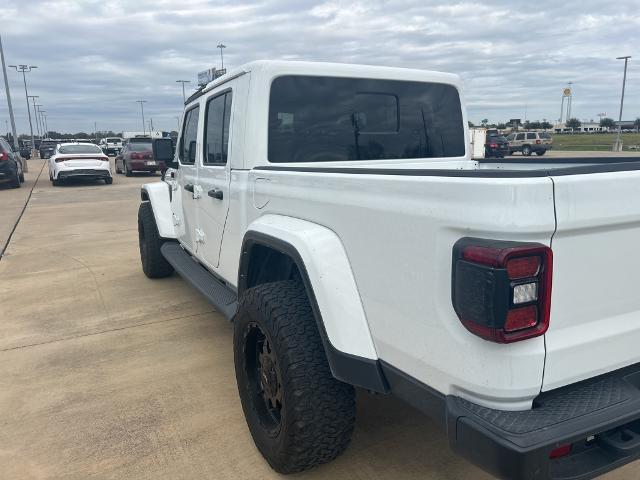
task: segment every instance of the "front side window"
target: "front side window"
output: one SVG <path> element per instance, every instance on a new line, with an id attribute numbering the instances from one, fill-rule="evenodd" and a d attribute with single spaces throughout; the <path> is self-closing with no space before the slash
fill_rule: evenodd
<path id="1" fill-rule="evenodd" d="M 457 89 L 450 85 L 432 83 L 366 79 L 302 76 L 285 76 L 274 79 L 271 87 L 269 119 L 268 156 L 269 162 L 308 162 L 449 157 L 463 156 L 465 152 L 464 132 L 461 106 Z"/>
<path id="2" fill-rule="evenodd" d="M 180 163 L 185 164 L 194 164 L 195 160 L 197 140 L 197 132 L 199 113 L 199 107 L 196 107 L 186 112 L 185 117 L 182 135 L 180 142 L 179 157 Z"/>
<path id="3" fill-rule="evenodd" d="M 520 141 L 525 139 L 525 134 L 523 133 L 519 133 L 518 135 L 517 133 L 516 140 Z"/>
<path id="4" fill-rule="evenodd" d="M 220 164 L 226 164 L 228 155 L 229 128 L 231 109 L 232 92 L 227 92 L 210 100 L 207 104 L 205 126 L 205 149 L 203 162 L 205 165 Z"/>

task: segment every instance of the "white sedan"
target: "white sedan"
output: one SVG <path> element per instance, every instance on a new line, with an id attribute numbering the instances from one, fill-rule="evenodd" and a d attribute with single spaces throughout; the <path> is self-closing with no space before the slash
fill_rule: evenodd
<path id="1" fill-rule="evenodd" d="M 101 148 L 96 145 L 88 143 L 61 143 L 56 146 L 53 154 L 49 159 L 49 176 L 54 185 L 59 185 L 65 180 L 71 178 L 78 178 L 104 180 L 106 184 L 111 184 L 113 180 L 110 167 L 109 157 L 102 152 Z"/>

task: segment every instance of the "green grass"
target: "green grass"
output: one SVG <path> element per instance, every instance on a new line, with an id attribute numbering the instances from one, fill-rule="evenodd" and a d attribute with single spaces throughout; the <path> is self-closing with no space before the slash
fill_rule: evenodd
<path id="1" fill-rule="evenodd" d="M 553 150 L 579 151 L 610 151 L 617 135 L 616 133 L 605 133 L 603 134 L 552 134 L 553 138 Z M 628 146 L 636 145 L 640 146 L 640 133 L 623 133 L 622 136 L 624 150 L 628 150 Z"/>

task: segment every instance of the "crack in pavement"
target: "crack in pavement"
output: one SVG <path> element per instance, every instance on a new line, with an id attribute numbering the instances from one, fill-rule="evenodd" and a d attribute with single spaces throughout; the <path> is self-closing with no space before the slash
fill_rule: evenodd
<path id="1" fill-rule="evenodd" d="M 75 335 L 71 336 L 47 341 L 36 343 L 0 349 L 0 353 L 23 349 L 24 348 L 34 347 L 71 340 L 108 333 L 158 324 L 165 323 L 212 313 L 219 313 L 215 310 L 210 310 L 208 311 L 172 318 L 137 324 L 114 328 L 101 331 Z"/>

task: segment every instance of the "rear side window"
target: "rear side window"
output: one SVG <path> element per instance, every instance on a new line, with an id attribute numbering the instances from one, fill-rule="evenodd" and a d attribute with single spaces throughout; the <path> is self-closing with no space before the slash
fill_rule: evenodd
<path id="1" fill-rule="evenodd" d="M 451 85 L 420 82 L 305 76 L 284 76 L 273 80 L 270 97 L 268 156 L 270 162 L 309 162 L 415 158 L 456 157 L 465 155 L 464 133 L 461 106 L 457 90 Z"/>
<path id="2" fill-rule="evenodd" d="M 227 92 L 212 99 L 207 103 L 207 107 L 205 125 L 205 154 L 203 162 L 205 165 L 220 164 L 226 164 L 227 160 L 228 152 L 229 126 L 231 110 L 231 102 L 232 96 L 231 92 Z"/>
<path id="3" fill-rule="evenodd" d="M 551 137 L 551 135 L 547 133 L 540 133 L 539 135 L 541 139 L 550 139 Z"/>
<path id="4" fill-rule="evenodd" d="M 196 107 L 186 112 L 182 134 L 180 142 L 179 159 L 182 164 L 194 164 L 196 152 L 197 131 L 199 112 L 199 107 Z"/>
<path id="5" fill-rule="evenodd" d="M 536 138 L 536 133 L 527 133 L 526 136 L 527 139 L 530 140 L 535 140 Z"/>

